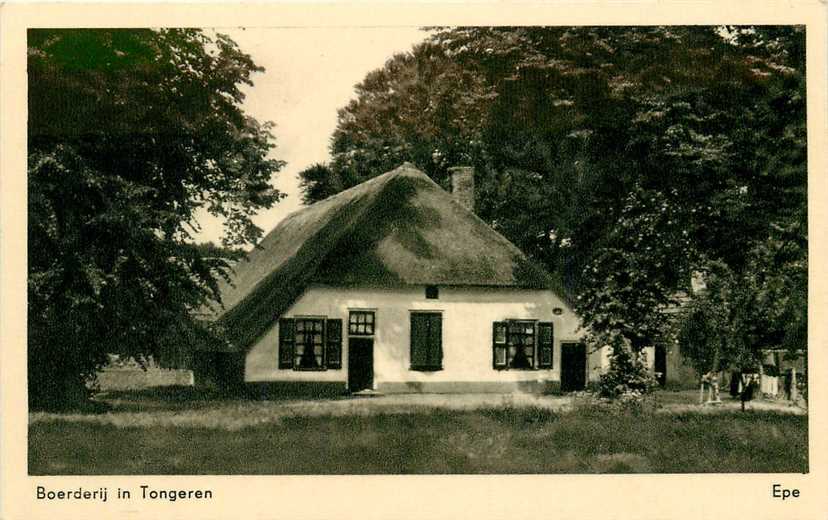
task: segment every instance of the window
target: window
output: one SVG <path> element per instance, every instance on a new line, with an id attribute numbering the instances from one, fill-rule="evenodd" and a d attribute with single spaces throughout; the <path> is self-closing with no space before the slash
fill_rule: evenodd
<path id="1" fill-rule="evenodd" d="M 434 312 L 417 312 L 411 314 L 411 331 L 410 364 L 412 370 L 421 370 L 425 371 L 442 369 L 442 314 Z"/>
<path id="2" fill-rule="evenodd" d="M 497 369 L 535 369 L 535 322 L 527 320 L 511 320 L 503 322 L 494 322 L 493 327 L 493 366 Z"/>
<path id="3" fill-rule="evenodd" d="M 425 291 L 425 295 L 426 299 L 438 299 L 439 297 L 439 290 L 437 286 L 435 286 L 429 285 L 431 286 L 426 286 Z"/>
<path id="4" fill-rule="evenodd" d="M 375 316 L 373 311 L 351 311 L 349 317 L 349 335 L 373 335 L 375 328 Z"/>
<path id="5" fill-rule="evenodd" d="M 553 363 L 554 329 L 553 323 L 549 322 L 542 322 L 538 324 L 538 368 L 553 368 Z"/>
<path id="6" fill-rule="evenodd" d="M 336 369 L 341 368 L 341 342 L 342 320 L 338 319 L 310 318 L 284 318 L 279 320 L 279 361 L 278 365 L 280 369 L 309 370 L 324 370 L 330 368 Z"/>
<path id="7" fill-rule="evenodd" d="M 295 326 L 294 355 L 294 369 L 306 370 L 311 369 L 324 369 L 324 345 L 323 336 L 324 320 L 320 319 L 295 319 Z"/>

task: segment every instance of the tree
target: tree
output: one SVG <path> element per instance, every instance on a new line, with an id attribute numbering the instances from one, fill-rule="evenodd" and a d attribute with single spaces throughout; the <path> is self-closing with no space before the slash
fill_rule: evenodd
<path id="1" fill-rule="evenodd" d="M 676 295 L 688 288 L 690 273 L 718 260 L 740 277 L 749 269 L 748 253 L 767 241 L 774 228 L 798 229 L 800 248 L 795 265 L 803 265 L 806 238 L 804 214 L 807 173 L 805 155 L 804 29 L 796 26 L 768 27 L 683 26 L 679 27 L 483 27 L 439 29 L 409 53 L 395 56 L 358 86 L 356 99 L 341 110 L 332 141 L 329 171 L 326 196 L 388 170 L 407 159 L 446 187 L 446 167 L 464 163 L 476 166 L 476 213 L 560 278 L 571 293 L 579 297 L 577 307 L 597 347 L 605 341 L 632 349 L 632 359 L 670 328 L 664 310 L 676 304 Z M 788 270 L 774 278 L 776 286 L 803 286 L 804 278 Z M 792 303 L 787 317 L 803 324 L 803 308 Z"/>
<path id="2" fill-rule="evenodd" d="M 196 244 L 195 248 L 201 256 L 209 258 L 214 257 L 225 258 L 234 261 L 242 260 L 246 255 L 245 249 L 231 247 L 227 247 L 215 244 L 212 240 L 207 242 Z"/>
<path id="3" fill-rule="evenodd" d="M 339 123 L 332 139 L 328 189 L 316 195 L 308 192 L 309 201 L 319 200 L 410 160 L 438 182 L 448 187 L 446 168 L 463 162 L 476 166 L 476 212 L 519 246 L 562 274 L 575 292 L 596 241 L 615 223 L 626 196 L 636 183 L 667 193 L 670 187 L 682 187 L 677 196 L 703 216 L 717 192 L 744 187 L 746 179 L 760 187 L 748 167 L 763 152 L 778 149 L 769 142 L 784 121 L 803 120 L 802 56 L 802 28 L 733 28 L 709 27 L 535 27 L 451 28 L 436 30 L 424 43 L 389 60 L 383 68 L 369 74 L 357 88 L 357 98 L 339 112 Z M 766 188 L 778 182 L 776 173 L 765 177 L 762 197 L 768 197 L 763 207 L 752 208 L 752 215 L 729 212 L 696 227 L 705 226 L 706 247 L 731 247 L 731 257 L 741 256 L 746 242 L 768 219 L 761 213 L 785 197 Z M 764 108 L 770 98 L 787 112 Z M 740 233 L 748 221 L 758 223 L 748 234 Z"/>
<path id="4" fill-rule="evenodd" d="M 29 214 L 28 353 L 29 399 L 31 407 L 58 407 L 86 397 L 86 382 L 113 352 L 127 356 L 158 355 L 211 337 L 196 320 L 193 312 L 219 299 L 217 280 L 227 274 L 228 260 L 192 244 L 196 211 L 201 208 L 226 220 L 225 247 L 254 243 L 262 233 L 251 221 L 252 214 L 277 202 L 283 195 L 270 187 L 270 179 L 284 163 L 268 156 L 274 147 L 269 123 L 260 124 L 241 111 L 242 85 L 251 83 L 251 75 L 262 70 L 227 37 L 188 30 L 35 30 L 29 31 L 29 77 L 28 172 Z"/>
<path id="5" fill-rule="evenodd" d="M 321 163 L 317 163 L 303 170 L 300 175 L 300 188 L 303 194 L 303 202 L 310 204 L 316 201 L 322 200 L 343 190 L 343 183 L 337 172 L 333 171 L 329 166 Z"/>
<path id="6" fill-rule="evenodd" d="M 740 276 L 721 261 L 712 261 L 705 270 L 706 289 L 692 300 L 677 316 L 676 339 L 680 346 L 684 360 L 691 365 L 702 378 L 704 374 L 719 374 L 722 370 L 731 369 L 740 374 L 755 374 L 763 359 L 764 349 L 769 347 L 767 326 L 770 309 L 762 304 L 759 298 L 761 282 L 752 275 Z M 752 381 L 743 378 L 742 407 L 752 394 Z"/>

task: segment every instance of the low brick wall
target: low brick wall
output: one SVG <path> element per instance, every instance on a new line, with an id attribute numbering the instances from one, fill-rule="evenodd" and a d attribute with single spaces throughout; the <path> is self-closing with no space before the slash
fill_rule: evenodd
<path id="1" fill-rule="evenodd" d="M 132 390 L 138 390 L 153 387 L 177 385 L 182 386 L 188 386 L 193 384 L 193 376 L 192 371 L 186 370 L 151 368 L 143 370 L 139 367 L 130 367 L 126 368 L 106 368 L 97 373 L 97 384 L 101 391 Z"/>

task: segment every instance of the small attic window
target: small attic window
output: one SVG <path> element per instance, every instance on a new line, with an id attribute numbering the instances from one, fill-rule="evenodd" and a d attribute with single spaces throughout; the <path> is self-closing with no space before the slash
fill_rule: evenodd
<path id="1" fill-rule="evenodd" d="M 425 287 L 425 295 L 426 299 L 438 299 L 439 297 L 439 292 L 438 287 L 433 285 L 430 285 Z"/>

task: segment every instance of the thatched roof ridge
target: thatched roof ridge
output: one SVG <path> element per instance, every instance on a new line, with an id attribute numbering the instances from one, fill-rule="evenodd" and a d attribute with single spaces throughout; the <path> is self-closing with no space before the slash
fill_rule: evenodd
<path id="1" fill-rule="evenodd" d="M 243 349 L 251 344 L 313 283 L 344 286 L 392 287 L 418 285 L 483 286 L 534 288 L 552 288 L 554 284 L 551 278 L 505 238 L 461 205 L 423 173 L 406 162 L 398 168 L 294 213 L 280 223 L 235 267 L 231 283 L 221 286 L 224 311 L 214 316 L 235 348 Z"/>

